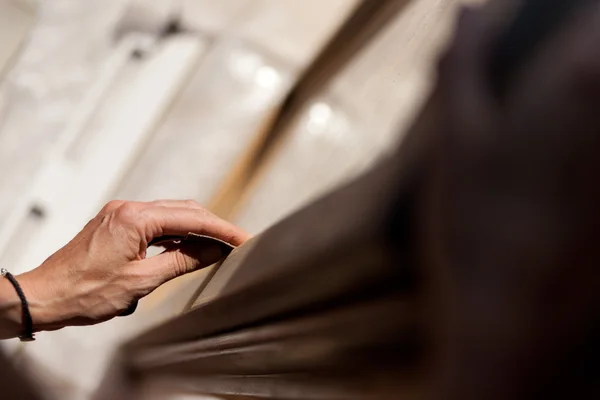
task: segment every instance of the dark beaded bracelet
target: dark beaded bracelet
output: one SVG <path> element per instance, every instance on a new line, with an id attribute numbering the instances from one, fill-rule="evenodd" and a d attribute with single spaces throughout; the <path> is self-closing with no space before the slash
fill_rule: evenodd
<path id="1" fill-rule="evenodd" d="M 35 340 L 33 332 L 33 324 L 31 315 L 29 310 L 29 306 L 26 298 L 23 291 L 18 282 L 12 274 L 5 269 L 3 267 L 0 271 L 2 276 L 6 277 L 13 286 L 17 294 L 21 301 L 22 306 L 22 310 L 23 334 L 18 338 L 23 342 Z"/>

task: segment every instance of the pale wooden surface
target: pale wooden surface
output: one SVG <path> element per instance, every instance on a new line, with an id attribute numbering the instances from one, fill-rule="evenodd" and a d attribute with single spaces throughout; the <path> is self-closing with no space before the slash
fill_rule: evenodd
<path id="1" fill-rule="evenodd" d="M 19 50 L 26 40 L 35 20 L 37 12 L 36 7 L 28 2 L 17 0 L 0 0 L 0 81 L 4 75 L 17 59 Z"/>
<path id="2" fill-rule="evenodd" d="M 114 196 L 118 198 L 145 200 L 168 197 L 173 198 L 193 198 L 206 204 L 214 195 L 216 188 L 257 134 L 261 125 L 286 94 L 301 70 L 318 52 L 354 5 L 357 0 L 336 0 L 325 3 L 315 0 L 286 2 L 262 0 L 244 8 L 245 2 L 219 2 L 183 2 L 184 22 L 200 30 L 217 31 L 231 28 L 216 40 L 210 53 L 200 67 L 184 93 L 160 126 L 144 154 Z M 218 29 L 208 23 L 208 16 L 217 15 L 216 21 L 221 21 Z"/>
<path id="3" fill-rule="evenodd" d="M 255 6 L 261 7 L 253 0 L 221 0 L 217 1 L 209 0 L 182 0 L 181 5 L 182 14 L 186 25 L 192 28 L 207 32 L 215 36 L 224 34 L 228 34 L 243 17 L 247 13 Z"/>
<path id="4" fill-rule="evenodd" d="M 334 33 L 336 28 L 358 2 L 357 0 L 312 0 L 292 1 L 270 0 L 258 0 L 253 2 L 253 6 L 240 22 L 238 29 L 239 35 L 262 46 L 267 51 L 290 62 L 300 68 L 306 67 L 312 60 L 328 38 Z"/>
<path id="5" fill-rule="evenodd" d="M 247 0 L 134 0 L 135 4 L 142 5 L 156 16 L 181 15 L 185 27 L 193 30 L 209 34 L 216 38 L 224 36 L 238 38 L 257 46 L 265 53 L 300 68 L 306 67 L 315 56 L 316 52 L 333 33 L 338 25 L 360 1 L 358 0 Z"/>
<path id="6" fill-rule="evenodd" d="M 3 174 L 0 180 L 0 225 L 13 207 L 20 195 L 27 190 L 46 154 L 66 126 L 67 120 L 92 83 L 103 61 L 109 53 L 112 45 L 112 38 L 107 34 L 119 18 L 126 3 L 120 0 L 91 0 L 84 2 L 76 0 L 49 0 L 40 3 L 39 17 L 17 62 L 0 87 L 0 93 L 5 109 L 0 111 L 3 116 L 0 126 L 0 170 L 11 172 Z"/>
<path id="7" fill-rule="evenodd" d="M 153 200 L 159 198 L 192 198 L 204 203 L 208 201 L 231 166 L 251 141 L 266 113 L 277 104 L 291 84 L 294 74 L 287 65 L 277 64 L 240 40 L 228 40 L 215 43 L 182 94 L 155 133 L 153 138 L 128 176 L 113 197 L 131 200 Z"/>
<path id="8" fill-rule="evenodd" d="M 432 83 L 436 57 L 446 43 L 458 6 L 466 1 L 450 0 L 419 0 L 410 4 L 398 19 L 389 25 L 372 46 L 366 49 L 326 88 L 308 105 L 285 135 L 284 139 L 242 203 L 236 222 L 251 232 L 259 232 L 318 196 L 365 170 L 373 161 L 393 148 L 401 138 L 401 134 L 418 110 Z"/>

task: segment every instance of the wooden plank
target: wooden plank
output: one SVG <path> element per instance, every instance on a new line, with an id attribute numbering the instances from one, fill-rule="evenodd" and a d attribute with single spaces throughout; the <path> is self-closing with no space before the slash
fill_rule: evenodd
<path id="1" fill-rule="evenodd" d="M 203 22 L 206 15 L 218 14 L 223 16 L 240 13 L 238 22 L 232 26 L 226 37 L 215 37 L 215 47 L 194 78 L 185 94 L 175 106 L 143 157 L 119 190 L 117 197 L 132 199 L 154 199 L 164 197 L 194 198 L 207 204 L 223 176 L 238 159 L 250 148 L 261 142 L 260 128 L 274 111 L 294 80 L 299 70 L 314 57 L 351 8 L 355 1 L 317 2 L 311 2 L 258 2 L 249 7 L 240 6 L 239 1 L 234 7 L 228 3 L 203 2 L 183 3 L 184 21 L 193 21 L 196 14 Z M 278 51 L 303 48 L 299 62 Z M 268 40 L 276 40 L 286 45 L 269 49 Z M 204 25 L 200 21 L 194 28 L 202 30 Z M 304 29 L 313 24 L 318 25 L 319 29 Z M 165 3 L 160 7 L 176 10 Z M 149 185 L 149 179 L 161 183 Z M 159 157 L 162 163 L 154 162 Z M 182 171 L 181 164 L 187 165 Z"/>
<path id="2" fill-rule="evenodd" d="M 96 80 L 103 64 L 111 56 L 113 45 L 109 31 L 117 20 L 125 2 L 118 0 L 91 0 L 84 2 L 72 2 L 64 7 L 39 7 L 39 15 L 17 62 L 8 75 L 0 89 L 7 105 L 0 131 L 0 168 L 12 171 L 0 180 L 0 226 L 5 222 L 19 204 L 19 200 L 30 188 L 31 184 L 42 165 L 48 151 L 58 140 L 72 114 Z M 7 0 L 13 4 L 33 4 L 38 2 L 26 0 Z"/>
<path id="3" fill-rule="evenodd" d="M 235 250 L 220 269 L 232 268 L 233 274 L 216 299 L 210 300 L 187 314 L 190 320 L 204 321 L 187 326 L 187 322 L 176 320 L 156 329 L 150 335 L 143 335 L 134 342 L 133 346 L 198 338 L 226 329 L 258 321 L 262 318 L 330 301 L 352 288 L 374 285 L 385 284 L 387 278 L 401 276 L 406 272 L 402 269 L 393 268 L 394 254 L 401 249 L 391 249 L 381 235 L 390 223 L 390 208 L 395 200 L 394 187 L 388 184 L 394 177 L 395 165 L 391 162 L 386 162 L 359 181 L 319 201 L 311 207 L 300 212 Z M 360 259 L 364 265 L 349 269 L 347 264 L 358 265 Z M 341 254 L 334 250 L 341 248 L 348 249 Z M 312 287 L 308 293 L 304 287 Z M 328 229 L 314 229 L 320 226 Z M 275 303 L 272 298 L 280 298 Z M 365 198 L 364 193 L 371 194 Z"/>
<path id="4" fill-rule="evenodd" d="M 360 374 L 352 373 L 341 375 L 321 375 L 317 376 L 297 374 L 273 376 L 217 376 L 208 378 L 188 379 L 177 377 L 155 377 L 149 378 L 141 383 L 144 388 L 143 394 L 150 393 L 160 390 L 167 393 L 179 393 L 183 395 L 199 395 L 212 394 L 221 398 L 234 400 L 251 399 L 308 400 L 394 400 L 399 399 L 414 400 L 423 398 L 423 392 L 422 385 L 418 385 L 417 380 L 408 378 L 400 380 L 393 375 L 393 371 L 380 371 L 362 372 Z"/>
<path id="5" fill-rule="evenodd" d="M 325 2 L 319 0 L 283 1 L 277 0 L 255 0 L 252 5 L 234 29 L 237 35 L 261 47 L 269 54 L 277 55 L 302 71 L 311 65 L 323 48 L 360 2 L 360 0 L 329 0 Z"/>
<path id="6" fill-rule="evenodd" d="M 404 7 L 407 1 L 401 0 L 378 2 L 364 1 L 354 10 L 352 14 L 302 76 L 291 93 L 287 97 L 277 117 L 264 133 L 266 137 L 260 141 L 260 147 L 254 148 L 242 161 L 244 168 L 235 167 L 223 184 L 210 204 L 218 215 L 231 219 L 238 199 L 244 192 L 261 160 L 276 138 L 313 93 L 315 89 L 319 89 L 349 61 L 362 48 Z"/>
<path id="7" fill-rule="evenodd" d="M 144 351 L 132 355 L 129 361 L 132 369 L 138 373 L 160 375 L 204 376 L 209 375 L 255 375 L 288 373 L 304 371 L 348 371 L 360 369 L 362 364 L 374 357 L 379 359 L 380 365 L 395 357 L 409 359 L 416 340 L 417 328 L 410 304 L 403 296 L 391 295 L 379 295 L 376 299 L 311 313 L 294 318 L 289 318 L 195 341 L 154 346 Z"/>
<path id="8" fill-rule="evenodd" d="M 35 21 L 37 13 L 37 9 L 35 5 L 28 2 L 15 0 L 2 0 L 0 3 L 0 81 L 1 83 L 10 69 L 15 63 L 19 53 Z"/>
<path id="9" fill-rule="evenodd" d="M 209 0 L 184 0 L 181 6 L 184 23 L 203 32 L 207 32 L 216 38 L 222 35 L 237 38 L 261 49 L 261 53 L 286 62 L 299 71 L 309 66 L 321 49 L 360 0 L 332 0 L 325 2 L 318 0 L 293 0 L 289 1 L 269 0 L 223 0 L 216 2 Z"/>
<path id="10" fill-rule="evenodd" d="M 218 1 L 208 0 L 184 0 L 179 2 L 182 16 L 184 24 L 192 29 L 207 33 L 214 37 L 218 37 L 224 34 L 230 34 L 236 27 L 245 18 L 252 8 L 256 8 L 260 9 L 261 4 L 257 4 L 252 0 L 222 0 Z"/>
<path id="11" fill-rule="evenodd" d="M 374 42 L 325 85 L 299 110 L 290 124 L 279 133 L 280 138 L 250 180 L 245 191 L 236 197 L 236 204 L 228 216 L 250 232 L 259 232 L 325 192 L 350 179 L 371 166 L 375 160 L 396 147 L 430 90 L 435 74 L 435 61 L 442 48 L 447 42 L 458 6 L 465 2 L 451 1 L 424 0 L 411 3 L 380 35 Z"/>
<path id="12" fill-rule="evenodd" d="M 115 192 L 114 197 L 135 200 L 154 200 L 158 198 L 193 198 L 205 205 L 230 167 L 252 141 L 262 121 L 288 89 L 293 79 L 293 73 L 287 66 L 261 54 L 258 49 L 241 42 L 222 40 L 213 45 L 186 85 L 185 89 L 158 127 L 150 142 Z M 261 81 L 260 76 L 267 76 L 267 81 Z"/>

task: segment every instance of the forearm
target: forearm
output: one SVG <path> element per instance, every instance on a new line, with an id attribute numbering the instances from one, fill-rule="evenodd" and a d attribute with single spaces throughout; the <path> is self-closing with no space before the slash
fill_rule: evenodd
<path id="1" fill-rule="evenodd" d="M 236 246 L 241 244 L 250 237 L 239 228 L 213 215 L 193 201 L 177 200 L 164 200 L 146 203 L 117 201 L 109 202 L 83 229 L 75 238 L 35 269 L 14 277 L 24 295 L 32 325 L 30 331 L 23 322 L 23 306 L 15 288 L 7 278 L 0 276 L 0 339 L 12 338 L 42 331 L 55 330 L 68 326 L 78 326 L 96 324 L 123 314 L 132 304 L 150 293 L 165 282 L 216 262 L 225 254 L 220 245 L 212 242 L 200 246 L 196 243 L 190 247 L 183 244 L 167 249 L 161 254 L 146 259 L 146 249 L 152 239 L 166 235 L 185 237 L 190 233 L 212 237 Z"/>
<path id="2" fill-rule="evenodd" d="M 18 337 L 22 332 L 21 302 L 13 286 L 6 278 L 0 276 L 0 339 L 6 339 Z"/>

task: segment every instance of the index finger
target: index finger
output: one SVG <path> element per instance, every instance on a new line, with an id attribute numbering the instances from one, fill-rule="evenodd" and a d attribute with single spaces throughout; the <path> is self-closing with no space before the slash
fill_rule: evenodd
<path id="1" fill-rule="evenodd" d="M 168 235 L 186 235 L 189 233 L 193 233 L 207 236 L 222 240 L 235 246 L 239 246 L 249 239 L 250 235 L 240 228 L 230 222 L 226 221 L 207 211 L 202 209 L 164 207 L 158 206 L 142 210 L 142 220 L 145 225 L 146 238 L 148 242 L 157 237 Z"/>

